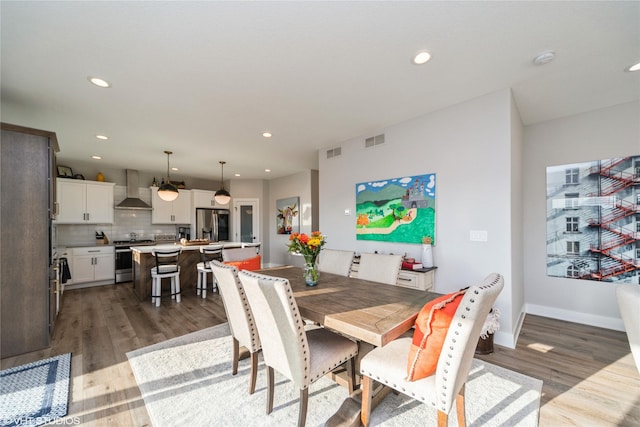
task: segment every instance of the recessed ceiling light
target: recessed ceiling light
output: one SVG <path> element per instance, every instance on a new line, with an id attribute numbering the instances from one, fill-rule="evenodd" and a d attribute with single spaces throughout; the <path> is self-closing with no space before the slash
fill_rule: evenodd
<path id="1" fill-rule="evenodd" d="M 630 72 L 640 71 L 640 62 L 639 62 L 625 69 L 625 71 Z"/>
<path id="2" fill-rule="evenodd" d="M 265 132 L 261 135 L 266 138 L 271 138 L 272 136 L 273 135 L 269 132 Z"/>
<path id="3" fill-rule="evenodd" d="M 178 171 L 180 170 L 176 167 L 172 167 L 171 170 L 174 171 Z"/>
<path id="4" fill-rule="evenodd" d="M 550 50 L 546 51 L 544 51 L 540 53 L 533 58 L 533 63 L 536 65 L 543 65 L 548 63 L 555 59 L 555 52 Z"/>
<path id="5" fill-rule="evenodd" d="M 265 169 L 265 173 L 266 172 L 268 173 L 272 171 L 269 169 Z"/>
<path id="6" fill-rule="evenodd" d="M 91 157 L 91 158 L 96 160 L 100 160 L 103 158 L 100 156 L 94 155 L 92 156 Z"/>
<path id="7" fill-rule="evenodd" d="M 427 62 L 431 59 L 431 55 L 429 52 L 425 51 L 421 51 L 416 54 L 413 59 L 413 63 L 417 65 L 421 65 Z"/>
<path id="8" fill-rule="evenodd" d="M 96 135 L 96 138 L 102 140 L 108 140 L 108 137 L 104 135 Z"/>
<path id="9" fill-rule="evenodd" d="M 110 88 L 111 84 L 107 81 L 101 78 L 88 76 L 88 79 L 91 83 L 102 88 Z"/>
<path id="10" fill-rule="evenodd" d="M 237 177 L 240 177 L 241 175 L 239 173 L 235 173 L 236 178 Z"/>

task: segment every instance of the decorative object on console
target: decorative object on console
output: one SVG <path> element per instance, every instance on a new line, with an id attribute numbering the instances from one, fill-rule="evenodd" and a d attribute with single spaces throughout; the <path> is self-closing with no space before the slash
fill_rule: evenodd
<path id="1" fill-rule="evenodd" d="M 215 202 L 219 204 L 224 205 L 228 204 L 231 198 L 230 193 L 224 189 L 224 167 L 225 161 L 219 161 L 221 168 L 221 188 L 214 194 L 214 198 Z"/>
<path id="2" fill-rule="evenodd" d="M 422 264 L 424 268 L 430 268 L 434 266 L 433 255 L 432 245 L 433 239 L 429 236 L 424 236 L 422 239 L 422 249 L 421 256 Z"/>
<path id="3" fill-rule="evenodd" d="M 58 177 L 69 178 L 73 178 L 73 173 L 71 168 L 70 167 L 58 165 L 57 168 Z"/>
<path id="4" fill-rule="evenodd" d="M 319 276 L 318 264 L 317 263 L 319 254 L 326 242 L 325 238 L 320 231 L 313 231 L 310 236 L 303 234 L 294 233 L 289 237 L 290 242 L 288 248 L 288 252 L 302 255 L 305 260 L 304 275 L 305 281 L 308 286 L 316 286 L 318 282 Z"/>
<path id="5" fill-rule="evenodd" d="M 169 163 L 169 158 L 172 153 L 172 151 L 165 150 L 164 153 L 167 154 L 167 180 L 162 184 L 158 190 L 158 195 L 162 200 L 167 201 L 172 201 L 176 199 L 179 195 L 178 189 L 170 182 L 170 178 L 169 171 L 170 170 Z"/>

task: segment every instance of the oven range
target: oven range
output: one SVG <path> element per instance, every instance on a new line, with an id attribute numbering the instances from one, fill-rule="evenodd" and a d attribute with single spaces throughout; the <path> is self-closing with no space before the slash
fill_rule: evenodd
<path id="1" fill-rule="evenodd" d="M 114 241 L 115 251 L 115 282 L 118 283 L 127 282 L 132 280 L 132 253 L 131 246 L 136 246 L 153 245 L 157 242 L 153 240 L 122 240 L 120 241 Z"/>

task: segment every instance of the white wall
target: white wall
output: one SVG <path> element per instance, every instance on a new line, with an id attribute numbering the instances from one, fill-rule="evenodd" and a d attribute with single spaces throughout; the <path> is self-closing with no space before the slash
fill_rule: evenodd
<path id="1" fill-rule="evenodd" d="M 640 102 L 631 102 L 587 113 L 525 127 L 524 174 L 524 264 L 526 311 L 530 313 L 623 331 L 623 327 L 615 297 L 615 285 L 603 282 L 551 277 L 546 276 L 546 167 L 551 166 L 640 154 Z"/>
<path id="2" fill-rule="evenodd" d="M 326 150 L 319 151 L 320 187 L 320 230 L 328 236 L 327 248 L 352 249 L 362 252 L 406 253 L 419 259 L 420 245 L 399 244 L 356 240 L 355 227 L 355 185 L 359 182 L 427 173 L 437 173 L 435 262 L 437 266 L 435 290 L 444 294 L 479 281 L 493 271 L 505 275 L 505 287 L 496 304 L 503 315 L 500 332 L 495 336 L 496 343 L 512 347 L 515 343 L 513 319 L 519 318 L 522 307 L 522 290 L 512 287 L 522 287 L 520 261 L 514 260 L 521 253 L 519 248 L 512 248 L 512 233 L 522 228 L 519 208 L 512 208 L 513 189 L 514 184 L 519 187 L 518 168 L 511 168 L 520 155 L 521 140 L 512 143 L 512 134 L 518 123 L 517 110 L 512 107 L 512 98 L 509 90 L 503 90 L 445 109 L 410 120 L 342 143 L 342 156 L 326 159 Z M 385 133 L 385 145 L 364 149 L 364 138 Z M 470 242 L 469 230 L 484 230 L 488 232 L 488 242 Z M 345 209 L 349 209 L 351 214 L 345 215 Z"/>

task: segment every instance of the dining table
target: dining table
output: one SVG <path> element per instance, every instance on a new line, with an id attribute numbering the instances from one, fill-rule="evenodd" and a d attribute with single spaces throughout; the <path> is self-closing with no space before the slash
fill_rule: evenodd
<path id="1" fill-rule="evenodd" d="M 263 274 L 287 279 L 291 286 L 300 313 L 303 318 L 344 335 L 351 337 L 358 342 L 358 355 L 356 361 L 356 371 L 359 372 L 359 360 L 369 351 L 375 347 L 383 346 L 411 330 L 420 311 L 425 304 L 442 295 L 437 293 L 401 287 L 362 279 L 321 272 L 318 284 L 314 286 L 307 286 L 303 276 L 303 269 L 298 267 L 285 266 L 259 270 Z M 325 423 L 325 427 L 352 425 L 359 425 L 361 404 L 361 392 L 358 388 L 346 399 L 331 418 Z M 376 407 L 391 389 L 376 383 L 371 407 Z M 332 375 L 334 380 L 340 382 L 338 375 Z"/>

